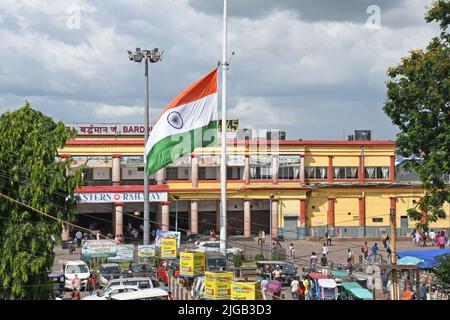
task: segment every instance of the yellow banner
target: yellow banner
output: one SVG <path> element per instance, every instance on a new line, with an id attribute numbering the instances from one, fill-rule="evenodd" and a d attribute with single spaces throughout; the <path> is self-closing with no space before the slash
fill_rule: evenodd
<path id="1" fill-rule="evenodd" d="M 254 282 L 243 282 L 233 281 L 231 284 L 231 300 L 260 300 L 261 298 L 261 290 L 260 281 Z"/>
<path id="2" fill-rule="evenodd" d="M 180 255 L 180 275 L 189 276 L 193 276 L 204 275 L 206 268 L 206 256 L 204 252 L 182 252 Z"/>
<path id="3" fill-rule="evenodd" d="M 163 238 L 161 241 L 161 258 L 164 259 L 175 259 L 177 256 L 177 240 L 173 238 Z"/>
<path id="4" fill-rule="evenodd" d="M 229 300 L 231 296 L 231 283 L 233 279 L 233 273 L 229 272 L 205 272 L 205 281 L 204 288 L 205 292 L 204 294 L 204 298 L 212 300 Z"/>

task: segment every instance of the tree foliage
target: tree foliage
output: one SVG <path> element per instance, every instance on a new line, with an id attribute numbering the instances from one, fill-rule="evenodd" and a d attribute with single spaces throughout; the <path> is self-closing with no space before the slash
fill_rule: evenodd
<path id="1" fill-rule="evenodd" d="M 74 190 L 81 182 L 81 175 L 78 171 L 74 176 L 67 176 L 66 172 L 70 167 L 70 161 L 56 161 L 59 149 L 64 147 L 66 140 L 75 138 L 75 132 L 67 130 L 62 122 L 56 123 L 50 118 L 35 110 L 26 102 L 25 106 L 16 111 L 3 113 L 0 119 L 0 193 L 22 202 L 30 206 L 63 220 L 73 220 L 72 213 L 77 201 L 73 196 Z M 48 271 L 53 267 L 54 255 L 52 248 L 51 235 L 59 240 L 62 225 L 58 222 L 1 197 L 0 199 L 0 299 L 49 299 L 53 297 L 53 286 L 48 277 Z"/>
<path id="2" fill-rule="evenodd" d="M 427 231 L 429 223 L 445 217 L 443 206 L 446 202 L 450 202 L 450 195 L 447 180 L 450 174 L 450 46 L 448 28 L 450 21 L 450 0 L 441 0 L 433 3 L 426 15 L 425 20 L 429 23 L 434 21 L 440 23 L 441 33 L 432 39 L 426 49 L 420 49 L 412 50 L 409 56 L 402 59 L 401 64 L 388 69 L 387 98 L 384 108 L 385 113 L 391 118 L 393 123 L 400 128 L 396 141 L 398 153 L 406 157 L 414 155 L 420 156 L 424 161 L 411 163 L 411 169 L 418 173 L 426 192 L 425 196 L 416 204 L 415 208 L 407 210 L 409 217 L 417 222 L 417 228 Z"/>
<path id="3" fill-rule="evenodd" d="M 437 256 L 435 259 L 437 263 L 437 267 L 434 271 L 435 276 L 437 277 L 439 281 L 446 284 L 450 284 L 450 254 L 442 254 L 444 255 Z"/>

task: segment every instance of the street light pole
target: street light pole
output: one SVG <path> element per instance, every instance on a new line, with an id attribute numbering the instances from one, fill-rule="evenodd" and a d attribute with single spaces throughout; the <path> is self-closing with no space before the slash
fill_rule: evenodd
<path id="1" fill-rule="evenodd" d="M 178 202 L 179 196 L 174 196 L 175 201 L 176 205 L 176 210 L 175 225 L 175 230 L 177 233 L 178 229 Z"/>
<path id="2" fill-rule="evenodd" d="M 134 53 L 127 49 L 129 60 L 135 62 L 140 63 L 145 59 L 145 113 L 144 144 L 146 145 L 148 140 L 149 134 L 149 91 L 148 68 L 148 63 L 155 63 L 162 60 L 161 58 L 163 53 L 163 51 L 160 52 L 158 48 L 154 48 L 153 50 L 142 50 L 137 47 Z M 150 229 L 149 222 L 150 218 L 149 211 L 149 178 L 145 172 L 144 177 L 144 227 L 143 244 L 148 246 L 149 242 L 149 230 Z M 146 167 L 147 161 L 145 155 L 144 156 L 144 164 Z"/>
<path id="3" fill-rule="evenodd" d="M 270 257 L 267 259 L 272 260 L 273 250 L 273 246 L 272 225 L 272 200 L 274 196 L 275 195 L 270 195 L 270 219 L 269 217 L 270 223 L 270 229 L 269 231 L 270 235 L 269 250 Z"/>

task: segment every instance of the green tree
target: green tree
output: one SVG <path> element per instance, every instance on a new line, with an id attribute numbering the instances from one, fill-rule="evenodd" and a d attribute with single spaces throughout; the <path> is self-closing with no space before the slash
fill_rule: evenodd
<path id="1" fill-rule="evenodd" d="M 419 49 L 411 51 L 409 56 L 402 59 L 401 64 L 388 69 L 387 98 L 384 108 L 385 113 L 392 119 L 393 124 L 400 128 L 396 141 L 398 154 L 405 156 L 419 155 L 424 161 L 410 163 L 409 168 L 418 173 L 426 192 L 424 197 L 420 201 L 416 202 L 415 207 L 408 210 L 408 214 L 411 219 L 417 222 L 416 228 L 426 231 L 430 223 L 446 217 L 443 206 L 446 202 L 450 202 L 450 195 L 447 180 L 450 174 L 450 57 L 450 37 L 448 31 L 448 26 L 450 22 L 450 0 L 441 0 L 433 3 L 426 15 L 425 20 L 429 23 L 435 21 L 440 24 L 441 33 L 432 39 L 426 49 Z"/>
<path id="2" fill-rule="evenodd" d="M 74 189 L 81 184 L 81 173 L 77 171 L 74 175 L 67 177 L 66 173 L 70 166 L 70 161 L 56 161 L 59 149 L 63 147 L 68 139 L 73 139 L 76 133 L 67 129 L 62 122 L 56 123 L 50 118 L 35 110 L 26 102 L 25 106 L 16 111 L 3 113 L 0 118 L 0 193 L 17 200 L 60 219 L 72 221 L 77 200 L 73 197 Z M 62 227 L 61 223 L 2 197 L 0 199 L 0 299 L 53 299 L 53 287 L 47 276 L 53 265 L 54 255 L 52 248 L 51 235 L 59 239 Z"/>
<path id="3" fill-rule="evenodd" d="M 449 284 L 450 282 L 450 254 L 442 254 L 444 255 L 437 256 L 435 259 L 437 267 L 434 272 L 434 273 L 438 280 L 442 282 L 442 283 Z"/>

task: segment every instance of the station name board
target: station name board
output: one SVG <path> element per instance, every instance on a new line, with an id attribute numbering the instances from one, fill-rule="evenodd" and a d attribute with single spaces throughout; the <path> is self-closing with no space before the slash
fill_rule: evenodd
<path id="1" fill-rule="evenodd" d="M 144 202 L 144 194 L 137 192 L 132 192 L 128 193 L 78 193 L 74 195 L 80 197 L 80 203 L 107 203 L 120 202 L 124 203 L 131 202 Z M 167 192 L 149 192 L 149 202 L 166 202 L 168 197 L 167 196 Z"/>
<path id="2" fill-rule="evenodd" d="M 99 135 L 104 136 L 131 135 L 136 136 L 143 136 L 145 133 L 145 126 L 142 124 L 66 124 L 66 127 L 70 129 L 74 129 L 77 131 L 77 135 L 82 136 L 95 136 Z M 152 127 L 150 125 L 149 129 L 150 131 Z"/>

